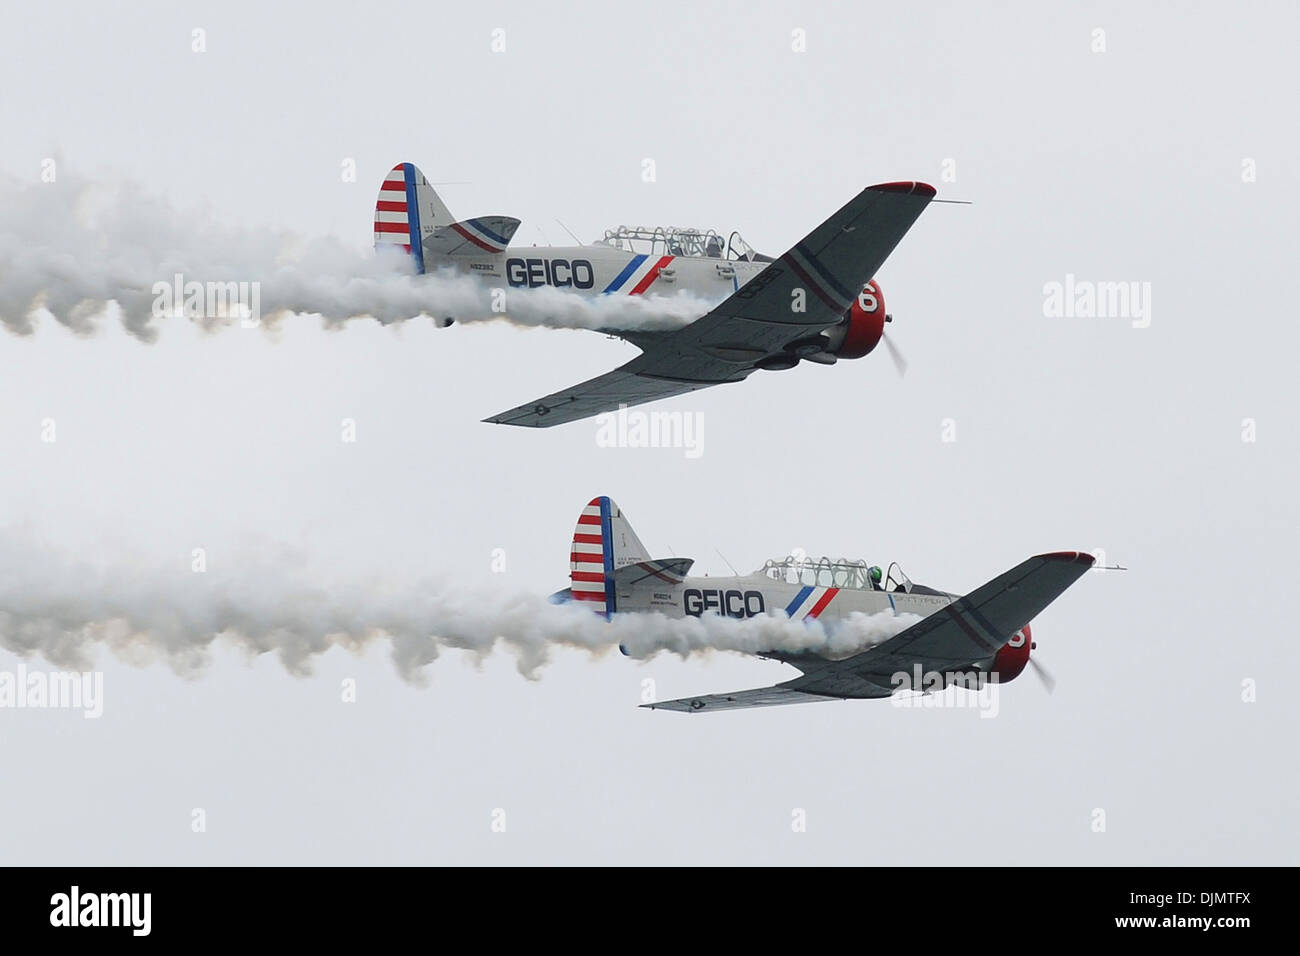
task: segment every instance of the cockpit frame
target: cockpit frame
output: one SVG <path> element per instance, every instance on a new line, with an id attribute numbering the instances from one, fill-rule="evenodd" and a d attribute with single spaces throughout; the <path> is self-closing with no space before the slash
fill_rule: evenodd
<path id="1" fill-rule="evenodd" d="M 633 253 L 662 256 L 666 255 L 712 259 L 723 261 L 770 261 L 756 253 L 735 230 L 725 240 L 720 232 L 687 227 L 665 226 L 651 227 L 621 225 L 607 230 L 598 243 Z"/>
<path id="2" fill-rule="evenodd" d="M 864 560 L 839 559 L 833 560 L 827 557 L 815 558 L 794 555 L 766 561 L 759 573 L 769 578 L 791 584 L 864 590 L 879 590 L 870 579 L 870 565 Z"/>

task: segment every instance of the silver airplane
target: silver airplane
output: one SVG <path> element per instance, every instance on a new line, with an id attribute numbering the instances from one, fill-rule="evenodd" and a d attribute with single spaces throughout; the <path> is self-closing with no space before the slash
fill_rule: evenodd
<path id="1" fill-rule="evenodd" d="M 886 574 L 864 562 L 795 559 L 773 560 L 752 574 L 729 577 L 691 577 L 691 558 L 651 558 L 621 510 L 609 497 L 594 497 L 581 512 L 572 541 L 570 587 L 551 596 L 554 603 L 576 601 L 603 615 L 656 612 L 675 618 L 715 614 L 741 619 L 766 614 L 787 616 L 791 620 L 834 622 L 851 614 L 912 613 L 923 619 L 879 643 L 840 659 L 809 652 L 764 651 L 759 656 L 792 664 L 802 675 L 775 686 L 656 702 L 642 706 L 693 713 L 840 699 L 885 698 L 901 688 L 899 675 L 907 675 L 907 690 L 935 690 L 954 685 L 975 689 L 989 679 L 1005 684 L 1034 662 L 1030 621 L 1094 565 L 1093 555 L 1075 550 L 1034 555 L 965 596 L 914 583 L 893 563 Z"/>
<path id="2" fill-rule="evenodd" d="M 375 247 L 399 247 L 410 255 L 419 274 L 447 268 L 508 288 L 551 287 L 586 296 L 668 294 L 684 289 L 718 305 L 687 326 L 669 331 L 606 330 L 638 346 L 643 354 L 613 371 L 487 418 L 489 422 L 544 428 L 720 384 L 742 381 L 756 370 L 785 370 L 805 361 L 821 364 L 864 357 L 883 339 L 888 316 L 875 274 L 937 192 L 922 182 L 894 182 L 867 187 L 779 258 L 758 254 L 735 232 L 666 227 L 618 227 L 589 246 L 510 247 L 521 220 L 495 215 L 456 221 L 427 178 L 411 163 L 399 163 L 386 175 L 375 207 Z M 450 324 L 454 316 L 438 316 L 441 325 Z"/>

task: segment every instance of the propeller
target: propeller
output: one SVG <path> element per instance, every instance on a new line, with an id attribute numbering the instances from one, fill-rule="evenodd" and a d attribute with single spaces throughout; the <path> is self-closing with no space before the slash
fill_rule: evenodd
<path id="1" fill-rule="evenodd" d="M 890 337 L 882 330 L 881 338 L 888 352 L 896 370 L 900 377 L 905 376 L 908 366 L 908 364 L 901 352 Z M 885 317 L 885 322 L 889 323 L 893 321 L 893 316 L 888 313 Z"/>
<path id="2" fill-rule="evenodd" d="M 1055 686 L 1055 680 L 1043 665 L 1036 658 L 1031 655 L 1028 661 L 1050 695 L 1053 691 Z"/>
<path id="3" fill-rule="evenodd" d="M 882 340 L 884 343 L 896 370 L 900 377 L 905 376 L 907 370 L 908 364 L 901 352 L 890 337 L 887 335 L 882 335 Z"/>

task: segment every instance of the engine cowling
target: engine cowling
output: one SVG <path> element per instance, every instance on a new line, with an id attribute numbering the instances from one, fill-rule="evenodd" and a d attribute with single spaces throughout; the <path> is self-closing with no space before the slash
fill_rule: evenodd
<path id="1" fill-rule="evenodd" d="M 829 341 L 825 351 L 839 358 L 854 359 L 866 356 L 877 346 L 883 336 L 886 319 L 885 303 L 878 284 L 873 281 L 865 285 L 846 313 L 843 321 L 828 331 Z"/>
<path id="2" fill-rule="evenodd" d="M 1026 625 L 1012 637 L 1010 641 L 998 651 L 990 672 L 995 674 L 999 683 L 1005 683 L 1020 675 L 1028 665 L 1033 643 L 1030 625 Z"/>

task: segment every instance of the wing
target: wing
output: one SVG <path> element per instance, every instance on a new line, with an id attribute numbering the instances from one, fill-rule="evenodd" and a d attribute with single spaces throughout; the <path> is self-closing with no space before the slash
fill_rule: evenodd
<path id="1" fill-rule="evenodd" d="M 803 676 L 773 687 L 726 694 L 686 698 L 641 706 L 693 712 L 837 699 L 877 698 L 890 696 L 894 686 L 893 675 L 912 672 L 917 665 L 926 673 L 965 669 L 996 654 L 999 649 L 1092 566 L 1095 560 L 1089 553 L 1059 552 L 1033 557 L 884 642 L 845 660 L 801 659 L 795 663 L 806 672 Z"/>
<path id="2" fill-rule="evenodd" d="M 908 182 L 868 187 L 714 310 L 671 336 L 673 346 L 709 355 L 732 348 L 760 348 L 771 354 L 810 332 L 838 324 L 865 284 L 871 280 L 935 195 L 935 189 L 927 184 Z M 803 290 L 803 311 L 794 310 L 795 290 Z"/>
<path id="3" fill-rule="evenodd" d="M 782 684 L 771 687 L 752 689 L 726 694 L 715 694 L 684 698 L 640 705 L 645 708 L 670 710 L 689 713 L 708 712 L 727 710 L 833 700 L 837 698 L 794 690 Z"/>
<path id="4" fill-rule="evenodd" d="M 608 373 L 488 418 L 486 422 L 536 427 L 547 427 L 587 418 L 608 411 L 617 410 L 620 405 L 632 406 L 700 389 L 718 382 L 683 381 L 639 374 L 632 368 L 642 357 Z"/>
<path id="5" fill-rule="evenodd" d="M 835 694 L 855 688 L 863 680 L 892 689 L 894 675 L 920 667 L 923 672 L 941 672 L 964 669 L 992 657 L 1021 629 L 1093 566 L 1093 555 L 1079 552 L 1060 552 L 1034 556 L 882 643 L 841 661 L 820 661 L 814 666 L 799 662 L 806 675 L 790 682 L 790 686 L 814 692 Z"/>
<path id="6" fill-rule="evenodd" d="M 723 383 L 740 381 L 773 357 L 784 358 L 786 346 L 840 322 L 855 297 L 878 270 L 936 193 L 932 186 L 908 182 L 870 186 L 710 312 L 681 330 L 634 338 L 645 350 L 642 355 L 612 372 L 486 419 L 495 423 L 547 427 Z M 802 311 L 794 308 L 796 290 L 801 290 Z"/>

